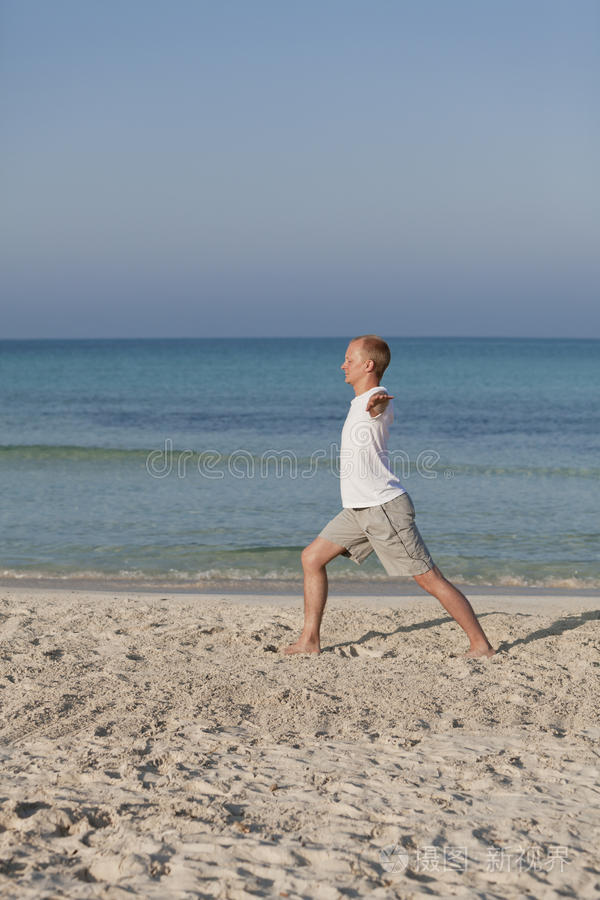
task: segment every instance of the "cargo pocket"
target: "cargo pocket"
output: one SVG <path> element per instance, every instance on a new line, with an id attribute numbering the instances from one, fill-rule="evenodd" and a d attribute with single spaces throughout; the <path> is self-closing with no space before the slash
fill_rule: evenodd
<path id="1" fill-rule="evenodd" d="M 410 498 L 407 498 L 409 503 L 408 509 L 395 521 L 389 513 L 384 510 L 384 514 L 388 521 L 390 526 L 402 543 L 408 557 L 414 560 L 420 560 L 427 559 L 429 555 L 426 547 L 416 525 L 414 523 L 415 514 L 414 507 Z"/>
<path id="2" fill-rule="evenodd" d="M 428 557 L 428 552 L 416 525 L 413 526 L 397 533 L 404 546 L 408 556 L 414 559 L 422 560 Z"/>

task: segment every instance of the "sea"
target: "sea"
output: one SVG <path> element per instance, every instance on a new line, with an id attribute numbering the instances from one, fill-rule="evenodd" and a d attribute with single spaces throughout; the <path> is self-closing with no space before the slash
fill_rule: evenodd
<path id="1" fill-rule="evenodd" d="M 338 473 L 340 433 L 353 393 L 340 368 L 349 336 L 339 338 L 26 340 L 0 341 L 0 575 L 4 583 L 108 584 L 179 590 L 298 590 L 301 580 L 300 551 L 341 508 Z M 482 587 L 587 590 L 600 588 L 600 341 L 592 339 L 388 338 L 393 358 L 382 382 L 395 399 L 389 452 L 393 467 L 414 501 L 419 528 L 437 564 L 453 582 Z M 377 591 L 403 580 L 389 579 L 373 554 L 361 568 L 341 557 L 329 566 L 332 582 Z"/>

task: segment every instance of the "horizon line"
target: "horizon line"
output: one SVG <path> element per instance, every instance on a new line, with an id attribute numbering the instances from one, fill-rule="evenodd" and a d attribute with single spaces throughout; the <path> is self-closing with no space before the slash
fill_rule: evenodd
<path id="1" fill-rule="evenodd" d="M 328 340 L 344 339 L 351 340 L 354 335 L 346 334 L 337 335 L 256 335 L 164 336 L 104 336 L 86 337 L 82 336 L 70 337 L 57 336 L 49 337 L 0 337 L 0 343 L 10 342 L 77 341 L 187 341 L 210 340 Z M 505 335 L 444 335 L 404 334 L 402 335 L 388 335 L 386 340 L 537 340 L 557 341 L 562 340 L 587 341 L 600 341 L 600 336 L 573 336 Z"/>

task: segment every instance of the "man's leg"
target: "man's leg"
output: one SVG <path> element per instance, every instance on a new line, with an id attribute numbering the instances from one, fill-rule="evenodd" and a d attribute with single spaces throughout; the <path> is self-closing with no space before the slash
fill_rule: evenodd
<path id="1" fill-rule="evenodd" d="M 444 577 L 438 568 L 435 566 L 426 573 L 414 576 L 416 582 L 426 591 L 438 599 L 446 610 L 465 631 L 470 641 L 470 649 L 464 656 L 471 657 L 492 656 L 495 652 L 484 633 L 468 600 L 455 586 Z"/>
<path id="2" fill-rule="evenodd" d="M 320 653 L 320 626 L 327 598 L 328 584 L 326 564 L 339 555 L 345 552 L 345 547 L 333 543 L 322 537 L 318 537 L 302 551 L 302 562 L 304 573 L 304 625 L 299 640 L 282 651 L 287 654 L 313 652 Z"/>

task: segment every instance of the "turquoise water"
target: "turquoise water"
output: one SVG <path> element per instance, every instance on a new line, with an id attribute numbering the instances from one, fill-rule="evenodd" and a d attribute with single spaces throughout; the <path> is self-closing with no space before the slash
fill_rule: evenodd
<path id="1" fill-rule="evenodd" d="M 0 341 L 0 573 L 6 577 L 92 577 L 192 585 L 216 581 L 293 580 L 300 577 L 299 551 L 340 508 L 336 448 L 352 392 L 340 370 L 347 339 L 33 341 Z M 451 578 L 473 584 L 586 588 L 599 586 L 600 340 L 427 339 L 390 339 L 392 362 L 383 383 L 397 397 L 390 445 L 397 471 L 414 500 L 419 526 L 436 561 Z M 331 567 L 333 575 L 386 580 L 384 571 L 373 558 L 360 568 L 343 559 Z"/>

